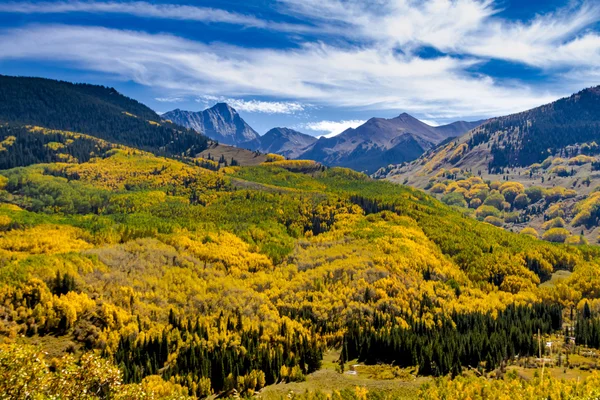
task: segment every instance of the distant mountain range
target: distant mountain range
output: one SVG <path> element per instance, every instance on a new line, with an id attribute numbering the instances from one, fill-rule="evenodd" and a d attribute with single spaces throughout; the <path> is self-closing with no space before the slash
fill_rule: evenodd
<path id="1" fill-rule="evenodd" d="M 178 109 L 163 114 L 163 118 L 192 129 L 222 143 L 267 153 L 276 153 L 291 158 L 311 159 L 330 166 L 343 166 L 370 173 L 389 164 L 414 160 L 428 150 L 451 137 L 456 137 L 481 124 L 484 121 L 470 122 L 461 121 L 438 127 L 432 127 L 405 113 L 393 119 L 373 118 L 356 129 L 349 129 L 334 137 L 328 138 L 323 137 L 319 139 L 288 128 L 275 128 L 261 136 L 248 125 L 233 108 L 222 102 L 208 109 L 198 112 L 183 111 Z"/>
<path id="2" fill-rule="evenodd" d="M 273 153 L 280 154 L 288 158 L 292 159 L 300 157 L 310 145 L 314 144 L 318 140 L 313 136 L 309 135 L 287 128 L 278 127 L 270 130 L 264 135 L 249 143 L 250 149 L 259 151 L 265 153 Z"/>
<path id="3" fill-rule="evenodd" d="M 527 111 L 491 119 L 474 129 L 427 152 L 413 162 L 385 167 L 377 171 L 373 176 L 423 189 L 450 205 L 462 207 L 479 219 L 500 227 L 523 232 L 552 241 L 563 241 L 571 234 L 570 243 L 598 242 L 600 237 L 600 197 L 598 193 L 600 182 L 600 86 L 583 90 L 573 95 Z"/>
<path id="4" fill-rule="evenodd" d="M 551 157 L 561 157 L 566 158 L 580 154 L 593 154 L 600 139 L 600 86 L 581 91 L 569 97 L 523 112 L 491 119 L 453 141 L 430 151 L 408 165 L 397 165 L 380 172 L 380 176 L 389 175 L 415 186 L 423 186 L 427 184 L 425 177 L 435 175 L 442 169 L 449 170 L 454 168 L 467 169 L 486 175 L 502 174 L 508 168 L 523 168 L 538 164 Z"/>
<path id="5" fill-rule="evenodd" d="M 393 119 L 372 118 L 362 125 L 354 129 L 351 128 L 332 138 L 321 138 L 303 153 L 301 157 L 318 161 L 331 166 L 342 166 L 369 173 L 375 172 L 378 168 L 393 163 L 399 163 L 416 159 L 422 154 L 444 140 L 461 134 L 481 124 L 481 121 L 473 122 L 466 122 L 462 121 L 438 127 L 431 127 L 408 114 L 404 113 Z"/>

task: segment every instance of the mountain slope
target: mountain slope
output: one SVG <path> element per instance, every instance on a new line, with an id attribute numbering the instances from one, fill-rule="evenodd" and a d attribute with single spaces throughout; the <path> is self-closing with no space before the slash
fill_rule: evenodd
<path id="1" fill-rule="evenodd" d="M 8 77 L 0 75 L 0 123 L 7 123 L 14 126 L 37 125 L 45 128 L 83 133 L 118 144 L 123 144 L 162 154 L 194 154 L 206 148 L 207 142 L 206 137 L 173 124 L 164 121 L 153 111 L 144 105 L 119 93 L 115 89 L 96 85 L 79 84 L 40 78 Z"/>
<path id="2" fill-rule="evenodd" d="M 600 138 L 600 87 L 584 90 L 567 98 L 524 112 L 492 119 L 461 137 L 443 144 L 411 163 L 383 168 L 377 172 L 376 176 L 427 190 L 449 204 L 471 208 L 474 217 L 508 229 L 526 230 L 533 235 L 552 241 L 597 242 L 600 234 L 600 199 L 597 189 L 600 184 L 600 149 L 598 145 Z M 567 235 L 575 235 L 570 240 Z"/>
<path id="3" fill-rule="evenodd" d="M 351 128 L 332 138 L 321 138 L 305 151 L 299 157 L 311 159 L 333 166 L 343 166 L 371 173 L 383 166 L 393 163 L 400 163 L 413 160 L 437 144 L 450 137 L 463 133 L 467 130 L 476 126 L 481 122 L 461 122 L 438 127 L 431 127 L 408 114 L 404 113 L 393 119 L 373 118 L 355 129 Z"/>
<path id="4" fill-rule="evenodd" d="M 178 109 L 163 114 L 162 117 L 173 122 L 186 127 L 192 129 L 224 144 L 240 146 L 247 142 L 257 139 L 259 136 L 240 116 L 237 111 L 225 103 L 218 103 L 212 107 L 203 111 L 197 112 L 186 111 Z"/>
<path id="5" fill-rule="evenodd" d="M 250 148 L 265 153 L 274 153 L 282 155 L 288 158 L 298 158 L 306 148 L 317 141 L 317 138 L 288 128 L 277 127 L 272 129 L 252 142 L 249 143 Z"/>
<path id="6" fill-rule="evenodd" d="M 422 178 L 434 175 L 441 169 L 461 168 L 475 170 L 493 175 L 502 173 L 507 167 L 511 168 L 526 167 L 541 162 L 550 157 L 567 157 L 581 154 L 592 155 L 599 152 L 592 143 L 600 139 L 600 86 L 587 89 L 571 96 L 524 112 L 491 119 L 451 143 L 426 154 L 409 165 L 393 168 L 386 173 L 403 177 L 408 183 L 421 187 L 427 183 Z"/>

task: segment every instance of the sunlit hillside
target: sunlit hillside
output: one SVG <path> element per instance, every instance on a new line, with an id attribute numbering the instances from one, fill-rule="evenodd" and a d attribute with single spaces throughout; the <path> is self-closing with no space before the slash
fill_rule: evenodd
<path id="1" fill-rule="evenodd" d="M 137 149 L 94 142 L 94 154 L 83 162 L 56 162 L 2 170 L 0 268 L 1 324 L 3 339 L 2 355 L 11 364 L 34 344 L 54 357 L 95 353 L 119 369 L 123 383 L 142 383 L 136 390 L 157 390 L 157 375 L 188 395 L 201 397 L 234 389 L 247 395 L 275 383 L 301 381 L 322 367 L 323 354 L 338 349 L 340 366 L 348 360 L 370 364 L 383 363 L 411 369 L 416 376 L 456 375 L 474 368 L 484 373 L 504 368 L 516 359 L 538 355 L 538 330 L 544 337 L 563 333 L 564 325 L 576 325 L 576 338 L 593 346 L 600 342 L 597 327 L 597 248 L 549 244 L 473 220 L 418 191 L 373 179 L 346 169 L 326 169 L 311 162 L 274 160 L 255 167 L 227 167 L 215 172 L 187 162 L 158 157 Z M 570 272 L 566 280 L 552 280 L 554 273 Z"/>

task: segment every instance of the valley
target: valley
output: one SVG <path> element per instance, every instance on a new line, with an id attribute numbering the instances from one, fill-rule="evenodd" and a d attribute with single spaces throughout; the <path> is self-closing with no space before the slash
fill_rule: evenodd
<path id="1" fill-rule="evenodd" d="M 6 78 L 14 88 L 25 87 L 31 94 L 0 110 L 0 378 L 0 391 L 15 399 L 27 390 L 46 396 L 75 397 L 84 391 L 95 391 L 90 398 L 171 399 L 230 397 L 372 399 L 452 398 L 467 399 L 484 392 L 488 398 L 563 395 L 590 398 L 597 393 L 600 334 L 600 249 L 591 239 L 596 234 L 593 184 L 584 183 L 584 176 L 594 177 L 591 161 L 580 156 L 584 145 L 561 156 L 557 151 L 537 169 L 516 164 L 503 167 L 504 179 L 493 179 L 495 170 L 476 170 L 466 164 L 475 132 L 486 132 L 493 119 L 458 138 L 431 150 L 415 162 L 386 170 L 387 180 L 312 160 L 287 159 L 282 155 L 240 149 L 210 140 L 201 134 L 155 116 L 140 104 L 108 88 L 51 81 L 33 82 L 27 78 Z M 574 231 L 560 241 L 545 237 L 561 219 Z M 85 119 L 72 120 L 56 110 L 61 106 L 89 110 Z M 8 111 L 29 109 L 27 101 L 36 102 L 35 112 L 21 121 Z M 50 90 L 55 102 L 35 101 Z M 420 186 L 433 194 L 388 180 Z M 570 174 L 558 173 L 560 165 Z M 536 230 L 527 232 L 519 224 Z"/>

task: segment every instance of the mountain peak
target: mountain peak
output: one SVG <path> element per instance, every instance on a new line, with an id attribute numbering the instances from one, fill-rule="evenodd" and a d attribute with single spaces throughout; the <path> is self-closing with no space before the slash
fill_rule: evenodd
<path id="1" fill-rule="evenodd" d="M 219 102 L 221 103 L 217 103 L 205 111 L 209 111 L 210 110 L 215 111 L 224 116 L 229 116 L 233 117 L 239 115 L 236 110 L 227 103 L 223 102 Z"/>
<path id="2" fill-rule="evenodd" d="M 271 153 L 277 153 L 285 156 L 289 158 L 295 158 L 301 154 L 305 149 L 317 140 L 315 137 L 299 132 L 289 128 L 281 127 L 277 127 L 271 129 L 258 139 L 256 149 L 262 152 Z"/>
<path id="3" fill-rule="evenodd" d="M 239 145 L 257 139 L 259 136 L 241 117 L 236 110 L 226 103 L 220 102 L 203 111 L 197 112 L 193 112 L 181 110 L 174 110 L 163 114 L 163 118 L 169 119 L 181 125 L 195 130 L 206 135 L 212 139 L 228 145 Z"/>

